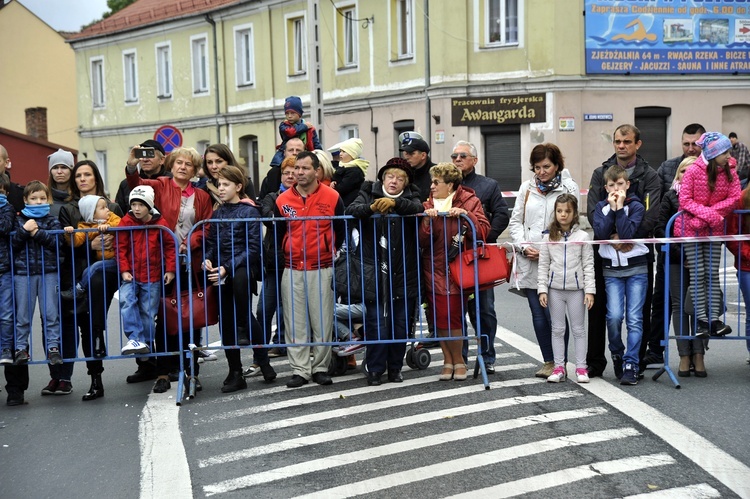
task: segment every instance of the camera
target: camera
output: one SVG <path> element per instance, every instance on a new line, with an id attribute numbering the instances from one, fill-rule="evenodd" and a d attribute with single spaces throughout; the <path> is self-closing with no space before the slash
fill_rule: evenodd
<path id="1" fill-rule="evenodd" d="M 139 149 L 135 149 L 135 157 L 140 159 L 145 158 L 154 158 L 155 156 L 155 149 L 153 148 L 137 148 Z"/>

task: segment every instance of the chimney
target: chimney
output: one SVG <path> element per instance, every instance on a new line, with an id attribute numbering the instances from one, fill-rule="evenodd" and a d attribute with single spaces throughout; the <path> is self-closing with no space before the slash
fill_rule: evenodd
<path id="1" fill-rule="evenodd" d="M 25 109 L 26 119 L 26 130 L 27 135 L 46 141 L 48 139 L 47 124 L 47 108 L 43 107 L 37 107 L 35 108 L 29 108 Z"/>

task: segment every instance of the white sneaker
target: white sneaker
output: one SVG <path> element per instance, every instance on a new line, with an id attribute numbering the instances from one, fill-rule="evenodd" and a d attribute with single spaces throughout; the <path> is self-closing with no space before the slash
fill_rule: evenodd
<path id="1" fill-rule="evenodd" d="M 588 370 L 584 368 L 577 368 L 576 371 L 576 378 L 578 383 L 589 383 L 590 379 L 588 374 Z"/>
<path id="2" fill-rule="evenodd" d="M 340 357 L 344 357 L 352 355 L 365 348 L 365 344 L 352 344 L 340 349 L 337 354 Z"/>
<path id="3" fill-rule="evenodd" d="M 122 355 L 137 354 L 145 354 L 150 353 L 150 349 L 148 345 L 142 343 L 135 340 L 129 340 L 122 349 L 121 352 Z"/>
<path id="4" fill-rule="evenodd" d="M 556 366 L 551 375 L 547 379 L 548 382 L 557 383 L 564 381 L 567 377 L 565 368 L 562 366 Z"/>

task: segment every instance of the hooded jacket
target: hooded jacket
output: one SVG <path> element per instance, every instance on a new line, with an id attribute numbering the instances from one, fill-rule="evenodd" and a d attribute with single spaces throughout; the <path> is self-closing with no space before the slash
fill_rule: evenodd
<path id="1" fill-rule="evenodd" d="M 244 266 L 248 269 L 248 276 L 253 271 L 256 276 L 260 276 L 260 245 L 262 234 L 262 224 L 258 219 L 262 216 L 252 200 L 244 199 L 234 204 L 222 204 L 213 214 L 212 221 L 206 236 L 206 251 L 205 258 L 211 261 L 213 266 L 223 266 L 230 277 L 236 273 L 237 269 Z M 247 219 L 247 222 L 221 222 L 216 220 L 229 220 L 231 219 Z"/>
<path id="2" fill-rule="evenodd" d="M 101 235 L 97 232 L 74 232 L 72 236 L 74 246 L 78 247 L 82 246 L 86 243 L 95 239 Z M 110 214 L 105 223 L 111 227 L 118 227 L 121 221 L 121 217 L 110 211 Z M 113 248 L 112 250 L 100 251 L 95 252 L 97 259 L 101 260 L 106 259 L 111 259 L 115 257 L 115 251 Z M 102 223 L 98 222 L 88 222 L 82 221 L 78 223 L 78 229 L 95 229 Z"/>
<path id="3" fill-rule="evenodd" d="M 582 290 L 588 294 L 596 294 L 596 289 L 594 271 L 594 258 L 593 249 L 590 244 L 545 244 L 540 247 L 537 293 L 548 293 L 548 289 L 567 290 Z M 590 236 L 576 225 L 561 240 L 565 242 L 578 242 L 590 240 Z M 542 239 L 546 242 L 550 241 L 548 232 Z"/>
<path id="4" fill-rule="evenodd" d="M 117 248 L 119 268 L 119 273 L 130 272 L 138 283 L 153 283 L 160 282 L 163 276 L 162 272 L 176 272 L 176 252 L 174 239 L 170 231 L 159 229 L 140 229 L 146 226 L 161 226 L 169 229 L 163 217 L 157 212 L 148 223 L 143 223 L 130 212 L 122 218 L 119 228 L 135 228 L 131 230 L 117 231 Z"/>
<path id="5" fill-rule="evenodd" d="M 22 213 L 17 216 L 17 224 L 15 233 L 12 237 L 12 242 L 14 254 L 14 266 L 16 275 L 39 275 L 58 271 L 58 262 L 61 256 L 62 243 L 64 239 L 61 234 L 52 235 L 49 231 L 62 230 L 62 226 L 56 218 L 49 214 L 43 217 L 35 219 L 39 229 L 33 237 L 23 226 L 30 218 Z"/>
<path id="6" fill-rule="evenodd" d="M 645 215 L 645 208 L 636 195 L 626 198 L 623 208 L 615 211 L 611 210 L 608 201 L 604 200 L 598 203 L 593 220 L 594 235 L 596 240 L 606 240 L 616 233 L 620 239 L 635 239 Z M 635 243 L 630 251 L 624 252 L 615 249 L 610 245 L 599 245 L 599 253 L 603 261 L 603 269 L 623 269 L 642 265 L 646 267 L 649 250 L 643 243 Z"/>

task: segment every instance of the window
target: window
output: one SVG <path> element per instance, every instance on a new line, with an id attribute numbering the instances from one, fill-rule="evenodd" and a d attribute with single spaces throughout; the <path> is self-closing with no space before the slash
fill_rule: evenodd
<path id="1" fill-rule="evenodd" d="M 157 96 L 159 99 L 172 98 L 172 73 L 171 50 L 171 46 L 167 44 L 168 45 L 160 45 L 156 47 L 157 80 Z"/>
<path id="2" fill-rule="evenodd" d="M 105 104 L 104 69 L 103 68 L 103 58 L 95 58 L 90 60 L 91 68 L 91 90 L 92 104 L 94 108 L 103 108 Z"/>
<path id="3" fill-rule="evenodd" d="M 358 26 L 356 14 L 356 7 L 353 5 L 342 7 L 336 7 L 334 12 L 336 17 L 336 44 L 338 64 L 339 68 L 352 68 L 358 66 Z"/>
<path id="4" fill-rule="evenodd" d="M 235 28 L 235 53 L 237 84 L 238 87 L 246 86 L 254 84 L 254 53 L 252 33 L 252 28 L 247 26 Z"/>
<path id="5" fill-rule="evenodd" d="M 103 151 L 97 150 L 95 155 L 96 159 L 96 163 L 99 171 L 102 177 L 103 183 L 106 187 L 107 181 L 107 151 Z"/>
<path id="6" fill-rule="evenodd" d="M 486 45 L 518 45 L 518 0 L 486 0 Z"/>
<path id="7" fill-rule="evenodd" d="M 339 136 L 340 134 L 340 141 L 344 141 L 353 138 L 359 137 L 358 125 L 345 125 L 340 128 Z"/>
<path id="8" fill-rule="evenodd" d="M 128 51 L 123 53 L 123 66 L 125 101 L 127 103 L 134 103 L 138 102 L 138 91 L 137 70 L 136 51 Z"/>
<path id="9" fill-rule="evenodd" d="M 207 38 L 204 35 L 199 37 L 191 38 L 192 58 L 193 94 L 208 94 L 209 90 L 209 71 Z"/>
<path id="10" fill-rule="evenodd" d="M 638 152 L 648 163 L 655 171 L 668 157 L 667 142 L 668 120 L 671 114 L 671 108 L 653 106 L 655 107 L 636 107 L 634 110 L 634 124 L 640 131 L 642 144 Z M 644 140 L 645 136 L 649 139 Z"/>
<path id="11" fill-rule="evenodd" d="M 481 130 L 484 141 L 484 148 L 483 155 L 485 166 L 485 171 L 484 175 L 497 181 L 501 191 L 512 191 L 517 189 L 522 180 L 522 175 L 525 170 L 521 156 L 521 125 L 498 125 L 496 126 L 482 126 Z M 511 197 L 507 200 L 510 210 L 514 206 L 516 199 Z"/>
<path id="12" fill-rule="evenodd" d="M 298 75 L 304 75 L 307 71 L 307 51 L 306 34 L 304 17 L 287 18 L 287 26 L 288 48 L 288 73 L 293 76 Z"/>
<path id="13" fill-rule="evenodd" d="M 414 54 L 413 7 L 413 0 L 396 0 L 396 10 L 397 44 L 397 58 L 411 58 Z"/>
<path id="14" fill-rule="evenodd" d="M 199 140 L 196 145 L 196 150 L 197 150 L 199 154 L 204 155 L 206 150 L 211 144 L 212 143 L 208 140 Z"/>

